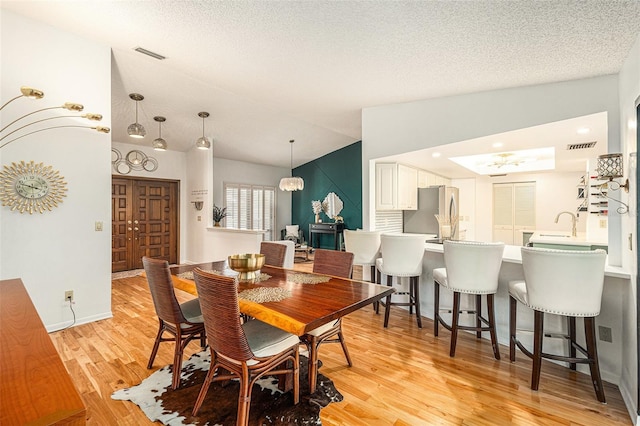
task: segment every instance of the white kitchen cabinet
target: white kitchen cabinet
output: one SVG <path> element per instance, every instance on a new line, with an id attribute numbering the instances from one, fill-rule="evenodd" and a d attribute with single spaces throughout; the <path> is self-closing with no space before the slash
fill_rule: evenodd
<path id="1" fill-rule="evenodd" d="M 417 210 L 418 170 L 412 167 L 395 163 L 376 163 L 376 210 Z"/>

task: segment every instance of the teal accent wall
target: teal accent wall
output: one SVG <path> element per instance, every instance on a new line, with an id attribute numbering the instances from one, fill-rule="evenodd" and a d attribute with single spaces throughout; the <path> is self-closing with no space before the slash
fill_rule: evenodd
<path id="1" fill-rule="evenodd" d="M 338 195 L 343 202 L 344 206 L 340 214 L 344 220 L 346 229 L 353 229 L 362 228 L 362 142 L 358 141 L 346 147 L 328 154 L 294 169 L 292 175 L 302 177 L 304 181 L 304 190 L 292 192 L 292 224 L 298 224 L 304 232 L 305 240 L 309 243 L 309 224 L 315 222 L 315 216 L 313 212 L 311 202 L 315 200 L 323 201 L 329 192 L 333 192 Z M 323 248 L 333 248 L 332 236 L 315 234 L 314 238 L 318 236 L 319 246 Z M 323 222 L 334 222 L 321 212 L 320 216 Z"/>

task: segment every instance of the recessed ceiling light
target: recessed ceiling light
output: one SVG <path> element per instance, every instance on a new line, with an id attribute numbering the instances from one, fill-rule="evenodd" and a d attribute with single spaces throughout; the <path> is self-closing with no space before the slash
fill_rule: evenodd
<path id="1" fill-rule="evenodd" d="M 439 158 L 441 155 L 442 154 L 438 152 L 434 152 L 433 154 L 432 152 L 432 157 L 435 158 Z"/>
<path id="2" fill-rule="evenodd" d="M 584 127 L 577 129 L 577 133 L 580 134 L 588 134 L 590 132 L 590 128 Z"/>
<path id="3" fill-rule="evenodd" d="M 494 148 L 498 148 L 503 147 L 504 144 L 501 142 L 496 142 L 492 144 L 493 149 Z"/>

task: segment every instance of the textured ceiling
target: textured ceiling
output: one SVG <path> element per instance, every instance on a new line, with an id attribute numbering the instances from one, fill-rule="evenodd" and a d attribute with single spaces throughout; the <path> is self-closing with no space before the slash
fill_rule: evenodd
<path id="1" fill-rule="evenodd" d="M 361 108 L 472 92 L 598 76 L 618 72 L 640 30 L 640 1 L 408 1 L 247 1 L 243 2 L 171 1 L 1 1 L 2 8 L 62 28 L 113 48 L 112 117 L 113 141 L 149 145 L 158 134 L 153 115 L 167 116 L 162 133 L 172 150 L 188 151 L 202 132 L 202 120 L 196 115 L 200 110 L 212 113 L 206 124 L 206 134 L 214 139 L 215 156 L 287 167 L 289 163 L 289 139 L 294 139 L 294 165 L 298 165 L 361 139 Z M 127 96 L 134 91 L 146 96 L 140 104 L 140 120 L 149 132 L 143 141 L 134 141 L 126 135 L 126 127 L 134 120 L 134 103 Z M 159 61 L 132 51 L 137 46 L 165 55 L 168 59 Z"/>

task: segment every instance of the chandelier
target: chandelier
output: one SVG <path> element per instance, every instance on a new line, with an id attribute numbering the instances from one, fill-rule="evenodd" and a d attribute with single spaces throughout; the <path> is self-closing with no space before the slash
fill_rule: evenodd
<path id="1" fill-rule="evenodd" d="M 293 191 L 302 190 L 304 187 L 304 180 L 300 177 L 285 177 L 280 180 L 279 186 L 280 190 L 287 191 Z M 293 146 L 294 140 L 290 140 L 290 164 L 291 172 L 293 169 Z"/>

